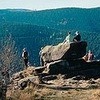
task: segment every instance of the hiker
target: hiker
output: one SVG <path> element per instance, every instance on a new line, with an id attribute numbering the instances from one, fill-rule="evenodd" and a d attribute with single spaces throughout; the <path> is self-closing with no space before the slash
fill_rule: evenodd
<path id="1" fill-rule="evenodd" d="M 43 58 L 42 51 L 43 47 L 41 47 L 41 49 L 39 53 L 40 57 L 40 65 L 43 66 L 44 65 L 43 60 L 42 56 Z"/>
<path id="2" fill-rule="evenodd" d="M 68 43 L 72 42 L 73 38 L 70 31 L 69 33 L 68 31 L 68 34 L 64 41 L 62 42 L 64 43 Z"/>
<path id="3" fill-rule="evenodd" d="M 73 39 L 73 42 L 76 42 L 81 41 L 81 37 L 79 31 L 77 31 L 76 30 L 75 35 Z"/>
<path id="4" fill-rule="evenodd" d="M 26 49 L 27 48 L 24 48 L 22 54 L 22 55 L 24 62 L 26 69 L 28 66 L 28 53 Z"/>
<path id="5" fill-rule="evenodd" d="M 88 55 L 88 62 L 91 62 L 94 58 L 94 56 L 91 50 L 89 50 Z"/>

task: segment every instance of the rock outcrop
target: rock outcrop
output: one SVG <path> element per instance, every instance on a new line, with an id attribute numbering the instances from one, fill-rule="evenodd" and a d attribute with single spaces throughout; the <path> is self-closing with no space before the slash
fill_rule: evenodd
<path id="1" fill-rule="evenodd" d="M 43 70 L 40 70 L 44 68 L 42 67 L 35 68 L 33 67 L 27 67 L 29 68 L 25 69 L 24 70 L 19 72 L 12 75 L 11 82 L 12 85 L 14 90 L 19 89 L 23 89 L 27 87 L 28 85 L 28 84 L 32 83 L 33 84 L 39 84 L 44 82 L 42 81 L 40 76 L 37 74 L 42 73 L 41 71 Z"/>
<path id="2" fill-rule="evenodd" d="M 87 44 L 85 41 L 79 41 L 81 42 L 67 43 L 61 43 L 55 46 L 47 46 L 42 49 L 41 54 L 41 59 L 43 60 L 41 60 L 45 68 L 46 69 L 42 72 L 52 75 L 63 74 L 71 74 L 78 75 L 76 74 L 83 70 L 93 69 L 96 68 L 100 70 L 99 65 L 100 67 L 100 61 L 98 61 L 86 62 L 82 57 L 86 54 L 86 50 Z M 99 74 L 97 73 L 96 73 L 97 75 Z"/>
<path id="3" fill-rule="evenodd" d="M 63 60 L 68 60 L 75 59 L 83 57 L 86 53 L 86 51 L 87 43 L 83 41 L 79 42 L 71 43 L 61 43 L 55 46 L 47 46 L 42 49 L 41 54 L 41 58 L 43 62 L 43 63 L 54 62 L 52 61 Z"/>
<path id="4" fill-rule="evenodd" d="M 61 82 L 61 85 L 66 87 L 67 86 L 69 85 L 72 86 L 68 88 L 75 88 L 77 85 L 79 81 L 83 83 L 84 82 L 84 83 L 82 86 L 83 88 L 85 83 L 88 84 L 84 87 L 86 87 L 92 84 L 95 84 L 97 87 L 100 86 L 94 83 L 97 83 L 93 80 L 91 81 L 89 80 L 89 84 L 85 82 L 84 80 L 91 79 L 92 77 L 97 78 L 100 76 L 100 72 L 99 74 L 100 68 L 100 62 L 99 60 L 90 62 L 86 62 L 82 57 L 86 54 L 86 51 L 87 43 L 83 41 L 79 42 L 71 43 L 65 44 L 67 43 L 61 43 L 55 46 L 47 46 L 42 49 L 41 54 L 42 64 L 43 62 L 44 66 L 36 67 L 31 66 L 24 70 L 13 75 L 12 78 L 11 83 L 13 87 L 14 90 L 19 89 L 21 89 L 22 90 L 31 85 L 34 86 L 45 86 L 51 83 L 51 79 L 54 85 L 58 85 L 59 88 L 59 83 L 58 84 L 54 84 L 56 81 L 60 80 L 59 82 Z M 71 78 L 72 76 L 73 78 L 73 79 Z"/>
<path id="5" fill-rule="evenodd" d="M 86 51 L 87 43 L 83 41 L 79 42 L 69 43 L 61 43 L 55 46 L 47 46 L 42 49 L 41 54 L 41 59 L 43 60 L 41 60 L 44 66 L 46 66 L 45 71 L 43 72 L 50 74 L 64 74 L 69 73 L 70 69 L 74 70 L 75 66 L 77 68 L 81 66 L 81 65 L 85 63 L 85 62 L 82 58 L 86 53 Z"/>

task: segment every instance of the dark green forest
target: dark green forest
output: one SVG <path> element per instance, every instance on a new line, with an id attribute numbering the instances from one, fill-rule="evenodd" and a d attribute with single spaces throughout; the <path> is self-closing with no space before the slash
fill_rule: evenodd
<path id="1" fill-rule="evenodd" d="M 35 65 L 39 65 L 39 54 L 40 48 L 45 46 L 46 45 L 55 45 L 63 41 L 66 36 L 68 31 L 71 31 L 74 36 L 75 31 L 79 31 L 81 33 L 82 39 L 82 40 L 87 41 L 88 44 L 87 51 L 90 50 L 88 49 L 92 50 L 96 57 L 96 59 L 100 59 L 100 27 L 99 29 L 100 23 L 100 8 L 83 9 L 81 8 L 63 8 L 61 9 L 54 9 L 48 10 L 34 11 L 22 9 L 6 9 L 0 10 L 0 38 L 4 37 L 5 35 L 10 33 L 14 39 L 19 50 L 20 54 L 21 54 L 23 48 L 26 47 L 29 52 L 30 58 L 30 62 Z"/>

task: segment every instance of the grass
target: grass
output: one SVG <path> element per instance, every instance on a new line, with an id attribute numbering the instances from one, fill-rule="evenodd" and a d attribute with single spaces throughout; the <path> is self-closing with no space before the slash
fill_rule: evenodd
<path id="1" fill-rule="evenodd" d="M 8 89 L 7 94 L 7 100 L 100 100 L 100 90 L 98 86 L 99 85 L 91 84 L 89 88 L 90 89 L 72 89 L 60 90 L 62 89 L 57 90 L 55 87 L 55 89 L 51 89 L 49 86 L 48 88 L 41 86 L 43 85 L 39 85 L 31 83 L 27 85 L 29 86 L 23 90 L 18 90 Z M 61 85 L 61 82 L 63 82 L 62 78 L 59 76 L 58 75 L 58 80 L 54 80 L 56 81 L 53 83 L 57 83 L 57 85 Z M 82 81 L 84 83 L 83 86 L 86 84 Z"/>
<path id="2" fill-rule="evenodd" d="M 16 90 L 12 92 L 8 97 L 7 95 L 7 100 L 100 100 L 100 89 L 92 89 L 84 90 L 80 89 L 74 90 L 76 89 L 64 90 L 56 90 L 43 87 L 36 86 L 32 87 L 34 86 L 31 86 L 26 88 L 23 90 Z M 12 91 L 10 90 L 9 90 L 8 93 Z"/>

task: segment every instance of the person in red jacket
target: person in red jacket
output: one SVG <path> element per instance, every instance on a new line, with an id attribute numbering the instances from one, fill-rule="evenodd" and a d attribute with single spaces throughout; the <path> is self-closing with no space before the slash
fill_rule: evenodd
<path id="1" fill-rule="evenodd" d="M 94 58 L 94 56 L 91 50 L 89 50 L 88 55 L 88 62 L 91 62 Z"/>

